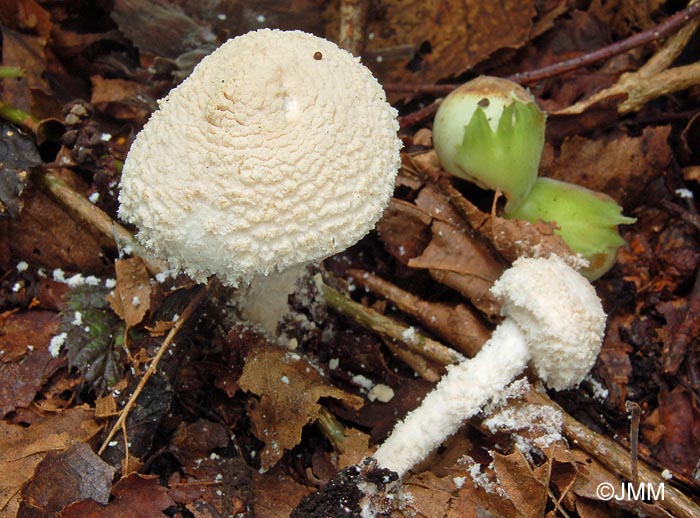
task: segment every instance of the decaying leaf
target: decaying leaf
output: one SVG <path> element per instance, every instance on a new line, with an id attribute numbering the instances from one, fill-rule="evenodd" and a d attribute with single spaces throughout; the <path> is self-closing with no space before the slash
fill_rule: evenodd
<path id="1" fill-rule="evenodd" d="M 117 260 L 115 266 L 117 283 L 113 291 L 106 296 L 114 312 L 125 322 L 128 327 L 132 327 L 140 323 L 150 307 L 150 300 L 151 286 L 148 271 L 142 259 L 138 257 Z"/>
<path id="2" fill-rule="evenodd" d="M 578 184 L 590 189 L 606 193 L 624 206 L 634 206 L 648 187 L 649 182 L 658 176 L 660 172 L 666 170 L 672 160 L 672 152 L 669 144 L 670 126 L 646 127 L 640 136 L 624 135 L 593 140 L 588 138 L 577 136 L 564 141 L 557 156 L 546 153 L 543 159 L 541 175 Z"/>
<path id="3" fill-rule="evenodd" d="M 0 358 L 0 417 L 4 417 L 7 413 L 30 404 L 49 377 L 63 364 L 65 360 L 52 358 L 49 352 L 49 343 L 53 336 L 58 332 L 60 321 L 56 313 L 42 310 L 31 310 L 29 311 L 0 315 L 0 349 L 3 353 Z"/>
<path id="4" fill-rule="evenodd" d="M 317 418 L 320 407 L 318 400 L 323 397 L 331 397 L 342 401 L 348 405 L 358 409 L 363 403 L 362 398 L 350 394 L 328 383 L 314 367 L 297 354 L 270 347 L 255 348 L 247 357 L 243 373 L 239 381 L 240 388 L 260 396 L 258 400 L 250 399 L 248 410 L 256 437 L 265 442 L 265 446 L 260 455 L 262 469 L 266 470 L 273 466 L 282 456 L 285 450 L 289 450 L 299 443 L 303 427 Z"/>
<path id="5" fill-rule="evenodd" d="M 93 500 L 86 500 L 67 506 L 61 513 L 61 518 L 119 518 L 127 516 L 137 518 L 152 518 L 164 516 L 163 511 L 175 503 L 167 494 L 167 489 L 160 485 L 157 477 L 137 474 L 133 474 L 118 481 L 111 489 L 113 500 L 106 504 L 100 503 Z"/>
<path id="6" fill-rule="evenodd" d="M 125 324 L 107 306 L 106 296 L 110 289 L 99 285 L 95 286 L 86 285 L 71 289 L 68 307 L 61 313 L 62 317 L 61 331 L 65 334 L 65 345 L 70 365 L 78 369 L 88 383 L 91 383 L 97 393 L 102 394 L 106 389 L 119 381 L 122 375 L 122 368 L 116 344 L 122 343 L 126 332 Z"/>
<path id="7" fill-rule="evenodd" d="M 255 514 L 256 518 L 274 518 L 287 517 L 303 497 L 311 493 L 312 489 L 307 486 L 300 484 L 280 469 L 274 468 L 265 475 L 255 474 L 254 478 Z"/>
<path id="8" fill-rule="evenodd" d="M 0 219 L 10 217 L 16 217 L 24 206 L 21 197 L 23 191 L 29 180 L 30 169 L 43 163 L 33 139 L 12 125 L 6 122 L 0 122 L 0 133 L 3 144 L 0 148 Z"/>
<path id="9" fill-rule="evenodd" d="M 49 452 L 37 467 L 33 478 L 22 488 L 19 516 L 49 516 L 60 511 L 67 505 L 73 502 L 89 499 L 103 504 L 107 503 L 115 469 L 105 463 L 85 442 L 76 442 L 63 452 Z"/>
<path id="10" fill-rule="evenodd" d="M 500 2 L 420 0 L 389 0 L 382 2 L 380 16 L 370 21 L 366 30 L 369 36 L 365 52 L 365 59 L 383 82 L 432 82 L 461 73 L 498 50 L 519 48 L 531 37 L 536 2 L 512 0 Z"/>
<path id="11" fill-rule="evenodd" d="M 11 424 L 5 421 L 0 422 L 0 515 L 5 516 L 16 516 L 20 501 L 17 497 L 23 485 L 33 477 L 36 466 L 42 461 L 48 452 L 61 452 L 77 441 L 85 442 L 94 437 L 101 428 L 94 420 L 93 412 L 86 406 L 69 409 L 46 417 L 27 427 Z"/>

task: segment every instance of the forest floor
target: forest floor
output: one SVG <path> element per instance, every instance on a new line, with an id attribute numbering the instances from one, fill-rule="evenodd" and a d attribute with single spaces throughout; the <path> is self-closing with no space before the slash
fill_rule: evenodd
<path id="1" fill-rule="evenodd" d="M 481 296 L 510 262 L 540 246 L 569 253 L 550 225 L 532 225 L 503 219 L 491 211 L 495 195 L 442 172 L 432 149 L 431 126 L 438 100 L 460 83 L 481 74 L 508 77 L 530 88 L 549 118 L 540 175 L 575 183 L 611 195 L 636 222 L 620 228 L 624 241 L 615 266 L 594 284 L 609 318 L 602 351 L 590 375 L 574 390 L 544 392 L 532 375 L 519 383 L 519 396 L 466 422 L 460 431 L 383 497 L 387 517 L 521 517 L 700 516 L 700 218 L 694 196 L 700 192 L 700 43 L 695 2 L 532 0 L 444 0 L 192 2 L 173 0 L 0 0 L 2 39 L 0 221 L 0 516 L 284 517 L 343 468 L 361 461 L 440 378 L 452 349 L 473 355 L 500 318 Z M 293 302 L 299 315 L 286 326 L 298 345 L 290 354 L 236 318 L 226 287 L 157 274 L 160 266 L 124 247 L 134 229 L 117 226 L 119 176 L 132 140 L 166 93 L 188 75 L 194 65 L 226 39 L 262 27 L 304 30 L 344 44 L 374 72 L 398 112 L 404 146 L 395 195 L 376 230 L 350 249 L 323 262 L 323 277 L 339 291 L 330 304 L 298 296 Z M 410 349 L 416 334 L 431 339 L 443 358 Z M 613 498 L 600 487 L 621 491 L 628 484 L 647 488 L 642 497 Z"/>

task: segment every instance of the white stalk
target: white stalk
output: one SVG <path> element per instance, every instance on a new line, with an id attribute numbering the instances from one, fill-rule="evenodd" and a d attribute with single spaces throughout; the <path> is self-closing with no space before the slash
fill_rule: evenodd
<path id="1" fill-rule="evenodd" d="M 449 367 L 447 373 L 438 384 L 425 398 L 420 406 L 407 415 L 405 419 L 398 423 L 389 437 L 373 455 L 379 467 L 394 471 L 401 477 L 416 464 L 422 460 L 448 437 L 455 433 L 466 419 L 477 413 L 487 401 L 494 397 L 526 368 L 530 355 L 524 335 L 514 321 L 507 319 L 494 331 L 491 338 L 474 358 Z"/>

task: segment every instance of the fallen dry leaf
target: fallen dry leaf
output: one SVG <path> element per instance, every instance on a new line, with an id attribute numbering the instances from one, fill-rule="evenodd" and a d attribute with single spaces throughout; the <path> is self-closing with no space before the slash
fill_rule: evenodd
<path id="1" fill-rule="evenodd" d="M 332 385 L 310 364 L 297 354 L 270 347 L 255 348 L 247 355 L 243 373 L 239 381 L 241 389 L 259 395 L 259 400 L 250 399 L 248 410 L 256 437 L 265 442 L 265 447 L 260 454 L 261 468 L 267 470 L 280 460 L 285 450 L 289 450 L 299 443 L 303 426 L 317 419 L 320 409 L 319 398 L 330 397 L 340 400 L 352 407 L 357 408 L 362 407 L 363 399 L 348 393 Z"/>
<path id="2" fill-rule="evenodd" d="M 167 495 L 167 489 L 160 485 L 156 476 L 149 476 L 137 474 L 133 474 L 118 481 L 111 489 L 112 500 L 107 505 L 91 500 L 85 500 L 68 506 L 59 514 L 60 518 L 120 518 L 124 517 L 143 518 L 154 518 L 165 515 L 162 511 L 176 503 Z"/>
<path id="3" fill-rule="evenodd" d="M 28 406 L 35 398 L 36 394 L 56 370 L 65 363 L 65 359 L 53 358 L 48 349 L 51 338 L 59 332 L 60 319 L 56 313 L 42 310 L 31 310 L 22 312 L 0 315 L 0 351 L 4 351 L 0 358 L 0 363 L 4 364 L 0 371 L 0 418 L 15 409 Z"/>
<path id="4" fill-rule="evenodd" d="M 106 296 L 113 311 L 126 323 L 129 328 L 139 324 L 150 308 L 151 285 L 148 271 L 143 260 L 137 256 L 127 259 L 116 260 L 115 266 L 117 283 L 113 292 Z"/>
<path id="5" fill-rule="evenodd" d="M 541 167 L 541 175 L 581 185 L 590 189 L 606 193 L 623 206 L 635 206 L 648 187 L 649 183 L 668 167 L 672 158 L 672 152 L 669 144 L 670 126 L 646 127 L 640 136 L 624 135 L 593 140 L 588 138 L 576 136 L 563 142 L 557 156 L 546 154 Z"/>
<path id="6" fill-rule="evenodd" d="M 48 452 L 65 450 L 76 441 L 86 442 L 97 434 L 101 427 L 94 421 L 93 412 L 86 406 L 70 409 L 50 415 L 27 427 L 8 423 L 4 421 L 0 422 L 0 513 L 5 517 L 10 518 L 16 516 L 20 503 L 17 497 L 25 483 L 33 477 L 35 469 L 44 458 Z"/>
<path id="7" fill-rule="evenodd" d="M 507 0 L 499 2 L 482 2 L 478 0 L 459 1 L 455 0 L 384 0 L 377 17 L 370 20 L 365 32 L 368 36 L 364 54 L 365 60 L 383 82 L 420 82 L 433 83 L 442 79 L 460 74 L 498 50 L 519 48 L 530 38 L 536 13 L 534 1 Z"/>
<path id="8" fill-rule="evenodd" d="M 88 499 L 104 504 L 109 500 L 109 493 L 116 470 L 106 463 L 84 442 L 75 442 L 67 450 L 59 452 L 50 451 L 38 465 L 31 480 L 21 490 L 19 516 L 50 516 L 60 511 L 70 503 Z"/>
<path id="9" fill-rule="evenodd" d="M 303 497 L 314 491 L 309 487 L 298 483 L 280 469 L 276 468 L 264 475 L 254 474 L 255 518 L 287 518 Z"/>

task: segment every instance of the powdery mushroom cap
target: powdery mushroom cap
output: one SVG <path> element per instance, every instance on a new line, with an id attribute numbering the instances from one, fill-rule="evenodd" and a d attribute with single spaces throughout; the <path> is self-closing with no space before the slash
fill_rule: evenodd
<path id="1" fill-rule="evenodd" d="M 374 227 L 393 191 L 395 176 L 400 164 L 397 113 L 387 102 L 381 86 L 359 60 L 329 41 L 298 31 L 288 32 L 264 29 L 234 38 L 205 58 L 185 81 L 159 102 L 159 108 L 135 139 L 123 168 L 119 215 L 139 228 L 138 239 L 148 248 L 201 283 L 213 273 L 232 287 L 257 275 L 265 275 L 307 262 L 322 259 L 355 243 Z"/>
<path id="2" fill-rule="evenodd" d="M 491 291 L 503 301 L 502 313 L 516 322 L 527 341 L 531 356 L 531 364 L 536 373 L 551 388 L 562 390 L 577 385 L 591 369 L 601 348 L 605 327 L 606 315 L 592 285 L 581 275 L 570 267 L 557 255 L 546 258 L 520 258 L 497 280 Z"/>

